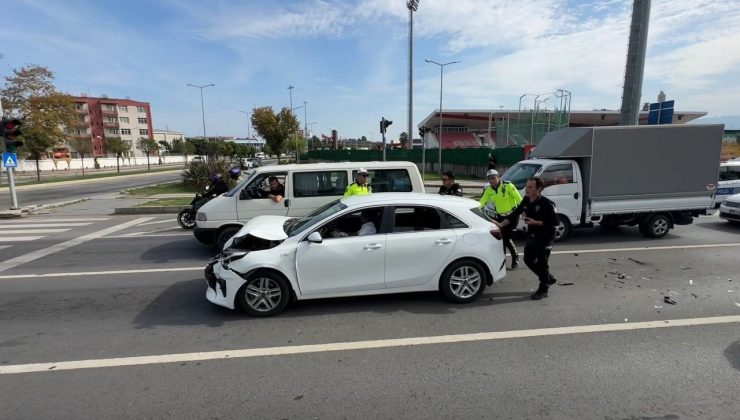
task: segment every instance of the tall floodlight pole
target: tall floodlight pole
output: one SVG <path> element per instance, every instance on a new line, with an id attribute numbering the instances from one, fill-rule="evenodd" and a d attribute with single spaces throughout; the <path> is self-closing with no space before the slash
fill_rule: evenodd
<path id="1" fill-rule="evenodd" d="M 440 95 L 439 118 L 439 135 L 438 168 L 440 175 L 442 174 L 442 161 L 441 157 L 442 153 L 442 126 L 443 116 L 442 112 L 443 86 L 443 71 L 445 66 L 462 62 L 460 61 L 455 61 L 442 64 L 436 62 L 431 60 L 425 59 L 426 62 L 438 65 L 440 68 Z"/>
<path id="2" fill-rule="evenodd" d="M 412 130 L 413 118 L 413 12 L 417 11 L 419 6 L 420 0 L 407 0 L 406 5 L 409 11 L 409 35 L 408 40 L 409 44 L 408 51 L 409 56 L 408 61 L 408 108 L 407 112 L 408 116 L 408 132 L 409 148 L 413 148 L 413 134 Z"/>
<path id="3" fill-rule="evenodd" d="M 207 140 L 206 133 L 206 126 L 205 121 L 204 110 L 203 89 L 205 88 L 215 86 L 215 84 L 209 84 L 201 86 L 197 85 L 189 84 L 186 85 L 188 86 L 197 88 L 201 89 L 200 90 L 201 103 L 202 113 L 203 135 L 204 141 Z"/>
<path id="4" fill-rule="evenodd" d="M 639 125 L 640 104 L 647 42 L 651 0 L 633 0 L 632 18 L 631 22 L 624 82 L 620 115 L 620 125 Z"/>

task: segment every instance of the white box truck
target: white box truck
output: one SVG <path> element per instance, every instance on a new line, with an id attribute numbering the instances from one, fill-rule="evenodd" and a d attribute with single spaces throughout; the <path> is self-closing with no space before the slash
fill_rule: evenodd
<path id="1" fill-rule="evenodd" d="M 723 125 L 660 125 L 656 126 L 631 126 L 568 128 L 548 133 L 530 154 L 529 159 L 516 163 L 502 176 L 502 180 L 512 182 L 522 191 L 527 179 L 532 176 L 540 176 L 546 184 L 543 194 L 555 203 L 560 223 L 557 230 L 556 240 L 566 239 L 574 227 L 592 227 L 595 222 L 607 228 L 621 225 L 638 226 L 644 236 L 660 239 L 675 225 L 691 224 L 695 216 L 711 213 L 717 187 Z"/>

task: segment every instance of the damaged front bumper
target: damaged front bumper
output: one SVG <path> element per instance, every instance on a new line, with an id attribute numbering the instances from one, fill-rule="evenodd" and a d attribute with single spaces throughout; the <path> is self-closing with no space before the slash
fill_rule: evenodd
<path id="1" fill-rule="evenodd" d="M 206 299 L 215 304 L 232 309 L 235 309 L 236 294 L 241 287 L 246 282 L 243 278 L 233 271 L 224 266 L 221 256 L 217 256 L 205 267 L 204 275 L 207 286 L 206 295 Z"/>

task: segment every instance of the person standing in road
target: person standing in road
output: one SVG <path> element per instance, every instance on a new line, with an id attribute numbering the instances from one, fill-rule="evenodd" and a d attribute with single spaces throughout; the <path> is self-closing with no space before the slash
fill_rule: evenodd
<path id="1" fill-rule="evenodd" d="M 487 177 L 490 185 L 486 187 L 480 201 L 480 207 L 486 211 L 496 222 L 502 222 L 522 202 L 522 198 L 516 187 L 508 181 L 502 182 L 496 169 L 490 169 L 487 173 Z M 508 248 L 511 255 L 511 269 L 518 268 L 518 253 L 515 245 L 512 239 L 516 224 L 513 224 L 501 229 L 502 238 L 504 247 L 504 254 Z"/>
<path id="2" fill-rule="evenodd" d="M 524 221 L 528 225 L 527 236 L 527 241 L 524 252 L 524 261 L 528 268 L 539 277 L 539 286 L 536 292 L 530 296 L 532 300 L 538 300 L 548 297 L 549 286 L 555 283 L 556 279 L 549 271 L 549 258 L 554 241 L 556 228 L 558 221 L 554 203 L 541 194 L 545 184 L 540 177 L 532 177 L 527 181 L 525 189 L 525 197 L 517 207 L 503 221 L 495 223 L 503 230 L 509 225 L 514 225 L 523 211 L 525 216 Z"/>
<path id="3" fill-rule="evenodd" d="M 368 172 L 365 168 L 359 168 L 356 177 L 356 181 L 346 187 L 344 197 L 347 197 L 355 195 L 366 195 L 372 193 L 371 187 L 367 184 Z"/>
<path id="4" fill-rule="evenodd" d="M 455 179 L 453 171 L 445 171 L 441 177 L 442 185 L 439 190 L 439 195 L 453 195 L 463 197 L 463 191 L 459 184 L 454 182 Z"/>

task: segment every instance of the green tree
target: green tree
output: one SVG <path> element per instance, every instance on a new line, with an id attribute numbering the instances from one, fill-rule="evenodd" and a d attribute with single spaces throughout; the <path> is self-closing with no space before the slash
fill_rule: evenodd
<path id="1" fill-rule="evenodd" d="M 280 112 L 276 114 L 271 107 L 262 107 L 253 109 L 251 120 L 253 126 L 258 135 L 265 139 L 267 145 L 272 153 L 279 155 L 285 151 L 287 141 L 294 137 L 299 127 L 299 124 L 295 116 L 288 107 L 284 107 Z"/>
<path id="2" fill-rule="evenodd" d="M 153 152 L 158 154 L 159 149 L 159 145 L 154 139 L 142 137 L 138 143 L 137 148 L 141 150 L 145 153 L 147 161 L 147 170 L 150 171 L 150 156 Z"/>
<path id="3" fill-rule="evenodd" d="M 192 142 L 188 141 L 183 142 L 181 148 L 181 153 L 183 154 L 185 158 L 185 162 L 187 162 L 187 160 L 188 156 L 194 154 L 196 151 L 195 145 Z"/>
<path id="4" fill-rule="evenodd" d="M 68 140 L 68 143 L 80 156 L 81 159 L 82 173 L 83 178 L 85 174 L 84 157 L 93 153 L 93 145 L 91 139 L 84 139 L 75 138 Z"/>
<path id="5" fill-rule="evenodd" d="M 120 173 L 120 164 L 119 160 L 123 157 L 123 155 L 131 150 L 131 144 L 117 137 L 111 138 L 106 138 L 106 148 L 109 152 L 114 154 L 118 160 L 116 160 L 117 166 L 117 173 L 121 174 Z"/>
<path id="6" fill-rule="evenodd" d="M 21 149 L 36 161 L 37 180 L 40 180 L 39 160 L 55 145 L 62 142 L 65 137 L 64 128 L 70 126 L 75 118 L 74 102 L 71 96 L 56 91 L 53 84 L 54 74 L 48 68 L 35 65 L 30 65 L 17 69 L 12 69 L 12 75 L 5 77 L 5 86 L 0 92 L 3 107 L 10 115 L 23 120 L 23 133 L 24 147 Z"/>

